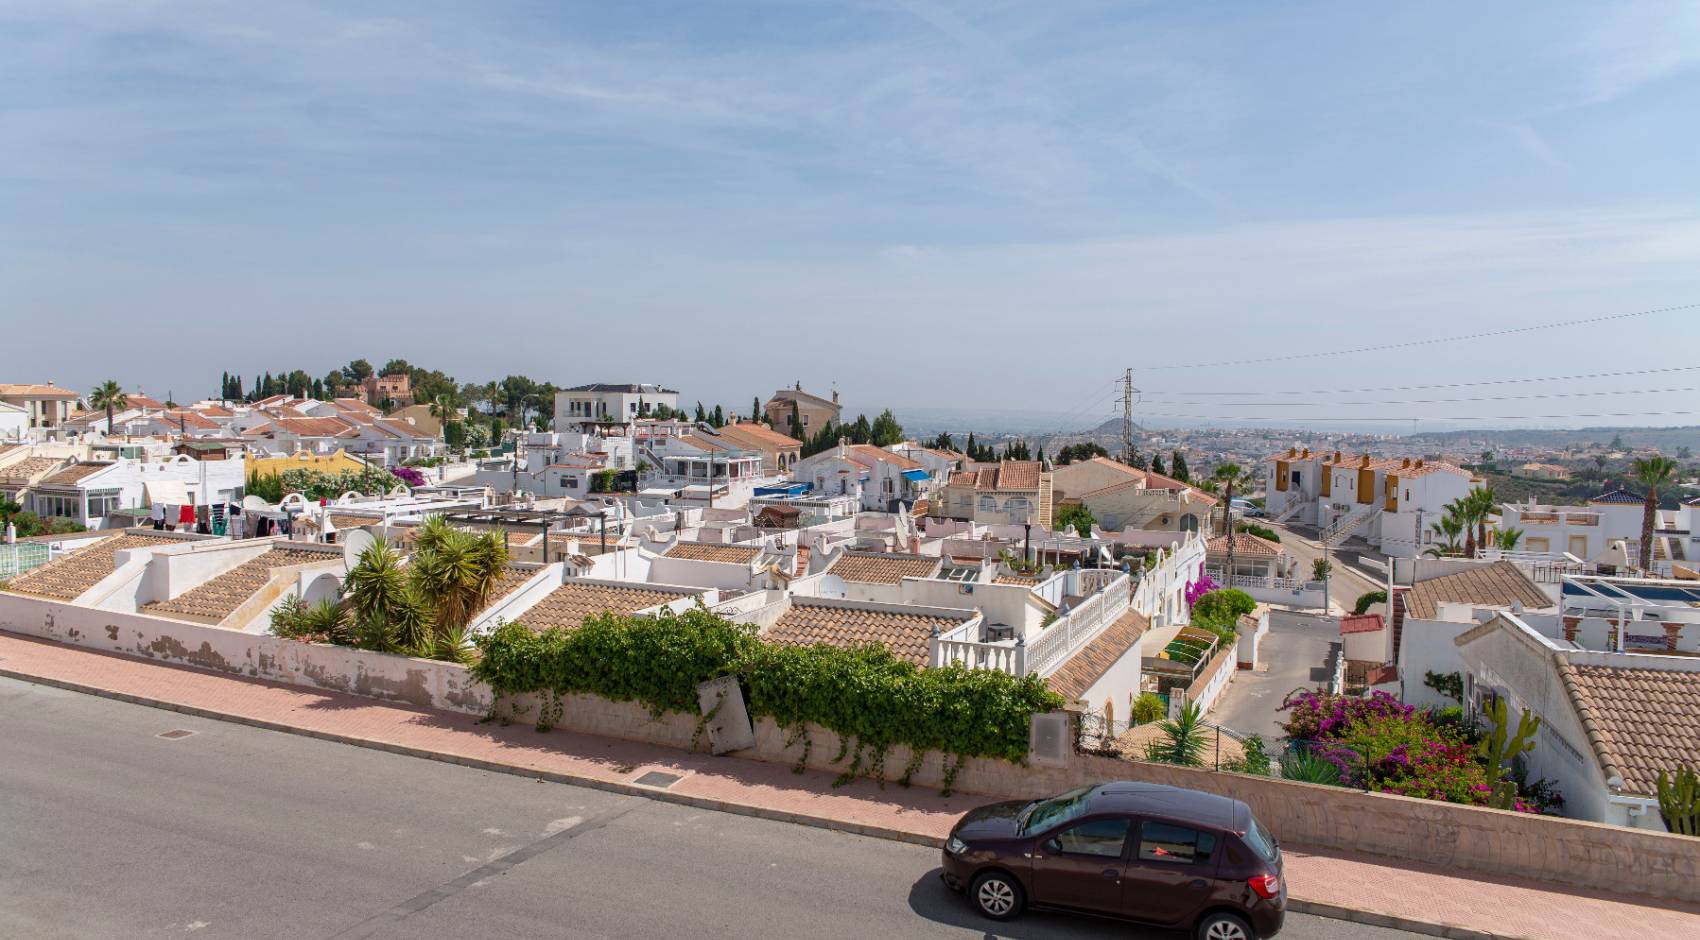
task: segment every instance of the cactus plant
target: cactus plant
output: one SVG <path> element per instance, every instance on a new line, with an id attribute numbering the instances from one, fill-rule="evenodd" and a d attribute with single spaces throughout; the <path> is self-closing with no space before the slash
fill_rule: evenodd
<path id="1" fill-rule="evenodd" d="M 1475 748 L 1476 756 L 1484 762 L 1492 789 L 1487 804 L 1500 809 L 1515 809 L 1519 789 L 1515 782 L 1506 778 L 1510 763 L 1535 747 L 1534 737 L 1542 719 L 1525 710 L 1518 718 L 1515 733 L 1512 734 L 1509 709 L 1504 698 L 1496 698 L 1487 711 L 1487 716 L 1492 725 L 1491 732 L 1483 736 Z"/>
<path id="2" fill-rule="evenodd" d="M 1673 779 L 1661 770 L 1657 784 L 1657 794 L 1661 816 L 1667 829 L 1673 833 L 1691 836 L 1700 835 L 1700 777 L 1692 767 L 1678 767 Z"/>

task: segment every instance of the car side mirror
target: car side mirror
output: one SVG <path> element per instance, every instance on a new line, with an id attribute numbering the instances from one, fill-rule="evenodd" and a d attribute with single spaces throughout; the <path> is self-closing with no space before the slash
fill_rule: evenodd
<path id="1" fill-rule="evenodd" d="M 1060 854 L 1061 850 L 1060 841 L 1054 837 L 1044 841 L 1040 847 L 1049 854 Z"/>

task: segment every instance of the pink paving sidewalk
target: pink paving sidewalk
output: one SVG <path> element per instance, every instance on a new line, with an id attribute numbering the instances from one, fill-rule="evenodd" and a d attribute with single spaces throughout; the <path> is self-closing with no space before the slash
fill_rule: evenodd
<path id="1" fill-rule="evenodd" d="M 991 798 L 964 793 L 947 798 L 924 788 L 878 787 L 864 780 L 834 789 L 830 773 L 797 773 L 775 763 L 689 753 L 646 744 L 557 731 L 541 735 L 528 726 L 482 725 L 472 717 L 146 661 L 0 633 L 0 673 L 274 728 L 463 763 L 541 775 L 568 782 L 645 794 L 659 799 L 936 845 L 962 812 Z M 1564 895 L 1536 885 L 1397 863 L 1390 859 L 1288 847 L 1286 869 L 1292 897 L 1320 914 L 1335 909 L 1384 916 L 1403 926 L 1426 924 L 1463 928 L 1459 935 L 1588 940 L 1648 935 L 1700 936 L 1700 911 L 1646 906 L 1621 897 Z M 683 778 L 664 790 L 636 784 L 637 777 L 658 770 Z"/>

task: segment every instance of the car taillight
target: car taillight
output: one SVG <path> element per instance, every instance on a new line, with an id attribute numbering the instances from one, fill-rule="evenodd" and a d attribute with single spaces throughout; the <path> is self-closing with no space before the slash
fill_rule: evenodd
<path id="1" fill-rule="evenodd" d="M 1273 900 L 1280 894 L 1280 880 L 1276 875 L 1264 874 L 1248 879 L 1248 884 L 1262 899 Z"/>

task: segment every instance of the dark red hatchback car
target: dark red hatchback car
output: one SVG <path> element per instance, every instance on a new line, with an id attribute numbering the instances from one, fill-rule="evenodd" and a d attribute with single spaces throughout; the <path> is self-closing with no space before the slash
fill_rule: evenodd
<path id="1" fill-rule="evenodd" d="M 1074 790 L 1046 800 L 992 804 L 967 813 L 952 831 L 943 851 L 943 879 L 953 890 L 962 891 L 981 913 L 998 921 L 1013 918 L 1030 906 L 1122 918 L 1162 927 L 1193 930 L 1200 940 L 1255 940 L 1276 936 L 1284 920 L 1286 892 L 1278 843 L 1242 802 L 1219 795 L 1148 783 L 1118 782 Z"/>

